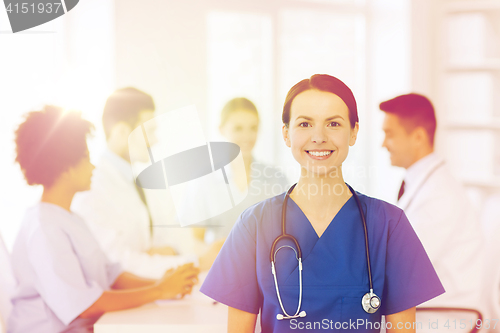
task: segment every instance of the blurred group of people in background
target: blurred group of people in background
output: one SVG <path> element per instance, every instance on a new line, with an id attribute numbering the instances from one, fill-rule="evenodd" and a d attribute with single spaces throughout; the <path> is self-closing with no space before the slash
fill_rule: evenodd
<path id="1" fill-rule="evenodd" d="M 198 277 L 198 273 L 209 269 L 239 215 L 247 208 L 258 202 L 283 192 L 292 184 L 277 168 L 257 161 L 252 153 L 259 131 L 259 112 L 251 101 L 242 97 L 231 99 L 222 109 L 219 131 L 227 140 L 239 145 L 244 162 L 244 171 L 230 168 L 227 172 L 242 193 L 247 192 L 246 199 L 232 209 L 191 228 L 192 241 L 203 244 L 201 252 L 183 253 L 167 243 L 156 247 L 153 240 L 157 231 L 144 189 L 136 185 L 129 155 L 129 135 L 134 129 L 155 116 L 155 103 L 151 96 L 135 88 L 124 88 L 116 91 L 107 99 L 102 116 L 107 148 L 95 166 L 90 163 L 86 140 L 94 127 L 77 113 L 52 106 L 28 113 L 16 132 L 16 159 L 29 185 L 41 185 L 44 189 L 40 202 L 27 212 L 9 259 L 0 257 L 1 270 L 11 265 L 15 287 L 11 302 L 12 309 L 7 325 L 9 332 L 71 332 L 92 331 L 92 326 L 99 316 L 108 311 L 134 307 L 159 299 L 174 299 L 189 294 Z M 424 96 L 414 93 L 396 97 L 379 105 L 385 116 L 382 130 L 386 133 L 383 146 L 389 151 L 392 165 L 407 169 L 396 203 L 404 210 L 421 241 L 447 293 L 430 301 L 426 306 L 464 308 L 483 310 L 486 300 L 483 291 L 483 240 L 478 219 L 461 184 L 453 178 L 444 160 L 434 150 L 436 118 L 432 103 Z M 261 190 L 265 187 L 283 189 L 276 193 Z M 191 209 L 210 209 L 200 206 Z"/>

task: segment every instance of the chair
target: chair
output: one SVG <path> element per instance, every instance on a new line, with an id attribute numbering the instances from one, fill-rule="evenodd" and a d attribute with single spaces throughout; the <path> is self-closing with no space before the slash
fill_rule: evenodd
<path id="1" fill-rule="evenodd" d="M 442 307 L 417 307 L 416 318 L 416 322 L 421 324 L 417 325 L 417 333 L 430 332 L 436 333 L 441 332 L 446 332 L 450 333 L 455 332 L 462 332 L 477 333 L 482 328 L 483 316 L 478 310 L 464 308 Z"/>
<path id="2" fill-rule="evenodd" d="M 12 308 L 12 305 L 10 300 L 11 296 L 16 284 L 12 269 L 10 262 L 9 254 L 0 235 L 0 333 L 6 333 L 6 322 Z"/>

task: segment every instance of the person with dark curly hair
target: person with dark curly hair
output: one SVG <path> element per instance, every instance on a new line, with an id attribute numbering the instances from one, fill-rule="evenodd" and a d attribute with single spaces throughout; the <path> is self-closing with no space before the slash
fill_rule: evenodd
<path id="1" fill-rule="evenodd" d="M 89 190 L 94 167 L 90 161 L 86 140 L 94 126 L 82 118 L 79 113 L 71 111 L 65 112 L 56 106 L 45 106 L 42 110 L 28 113 L 25 120 L 16 131 L 16 159 L 28 184 L 44 186 L 41 201 L 27 211 L 13 248 L 11 260 L 17 285 L 12 301 L 13 307 L 7 326 L 10 333 L 92 332 L 94 322 L 105 312 L 135 307 L 160 299 L 172 299 L 190 293 L 193 285 L 197 280 L 198 269 L 189 264 L 169 271 L 159 280 L 146 279 L 124 271 L 120 265 L 109 261 L 90 232 L 83 219 L 69 210 L 75 193 Z"/>

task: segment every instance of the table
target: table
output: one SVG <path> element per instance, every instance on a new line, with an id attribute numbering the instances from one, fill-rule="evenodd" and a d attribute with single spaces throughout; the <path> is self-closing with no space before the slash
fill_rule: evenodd
<path id="1" fill-rule="evenodd" d="M 151 333 L 164 332 L 187 333 L 194 332 L 219 333 L 227 331 L 227 306 L 219 303 L 214 304 L 212 300 L 199 292 L 199 290 L 194 290 L 192 295 L 186 296 L 184 300 L 168 301 L 160 301 L 137 308 L 127 310 L 111 312 L 105 314 L 98 320 L 94 326 L 94 333 L 134 333 L 138 332 Z"/>
<path id="2" fill-rule="evenodd" d="M 167 332 L 186 333 L 194 332 L 219 333 L 227 331 L 227 307 L 221 304 L 214 305 L 208 304 L 190 304 L 182 301 L 177 304 L 162 305 L 154 304 L 149 304 L 139 308 L 121 311 L 107 313 L 100 318 L 94 326 L 94 333 L 134 333 L 138 332 L 151 333 Z"/>

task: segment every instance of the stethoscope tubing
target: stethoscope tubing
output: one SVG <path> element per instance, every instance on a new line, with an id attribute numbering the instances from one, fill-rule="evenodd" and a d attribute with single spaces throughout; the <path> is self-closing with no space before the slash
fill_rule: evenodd
<path id="1" fill-rule="evenodd" d="M 296 318 L 306 316 L 305 311 L 300 312 L 302 297 L 302 252 L 297 240 L 294 236 L 286 233 L 286 212 L 288 199 L 291 193 L 297 184 L 293 184 L 288 190 L 285 195 L 282 207 L 281 224 L 281 234 L 273 242 L 271 247 L 270 258 L 275 287 L 279 303 L 285 316 L 278 314 L 277 317 L 278 320 Z M 275 261 L 277 252 L 284 247 L 289 247 L 294 251 L 299 264 L 299 300 L 297 309 L 295 314 L 291 317 L 286 311 L 282 302 L 279 290 L 275 265 Z M 361 303 L 366 312 L 371 313 L 375 312 L 380 306 L 380 299 L 373 292 L 373 287 L 371 266 L 369 248 L 367 225 L 364 212 L 359 198 L 354 190 L 347 182 L 346 185 L 349 189 L 354 197 L 360 214 L 363 225 L 365 244 L 365 250 L 367 263 L 370 292 L 364 295 Z M 285 245 L 280 247 L 276 250 L 277 243 L 284 239 L 289 239 L 294 243 L 296 250 L 291 246 Z M 367 296 L 371 303 L 371 299 L 376 298 L 379 302 L 375 307 L 371 305 L 365 308 L 364 301 Z"/>
<path id="2" fill-rule="evenodd" d="M 296 312 L 293 316 L 290 316 L 286 311 L 283 305 L 280 295 L 277 279 L 277 275 L 274 263 L 274 260 L 272 263 L 272 272 L 275 284 L 275 286 L 279 302 L 285 315 L 282 319 L 290 319 L 299 317 L 299 315 L 298 315 L 300 311 L 302 298 L 302 265 L 301 258 L 298 258 L 297 253 L 295 249 L 288 245 L 286 245 L 279 247 L 275 252 L 275 254 L 281 249 L 285 247 L 289 247 L 290 248 L 294 251 L 296 255 L 296 259 L 298 260 L 299 264 L 299 301 L 298 306 Z"/>
<path id="3" fill-rule="evenodd" d="M 369 280 L 369 286 L 371 291 L 373 291 L 372 277 L 371 266 L 369 251 L 369 244 L 367 226 L 364 212 L 363 212 L 361 203 L 360 202 L 359 198 L 352 187 L 346 183 L 346 184 L 352 193 L 357 204 L 361 217 L 363 225 L 364 230 L 365 248 L 367 263 L 368 272 Z"/>
<path id="4" fill-rule="evenodd" d="M 286 210 L 288 199 L 290 194 L 297 184 L 295 184 L 290 187 L 285 196 L 284 201 L 282 206 L 281 227 L 281 235 L 276 238 L 273 242 L 271 249 L 270 256 L 270 261 L 273 262 L 275 261 L 275 249 L 278 242 L 284 239 L 288 239 L 292 241 L 295 245 L 298 253 L 297 254 L 298 259 L 302 259 L 302 254 L 301 249 L 295 237 L 286 233 Z"/>

